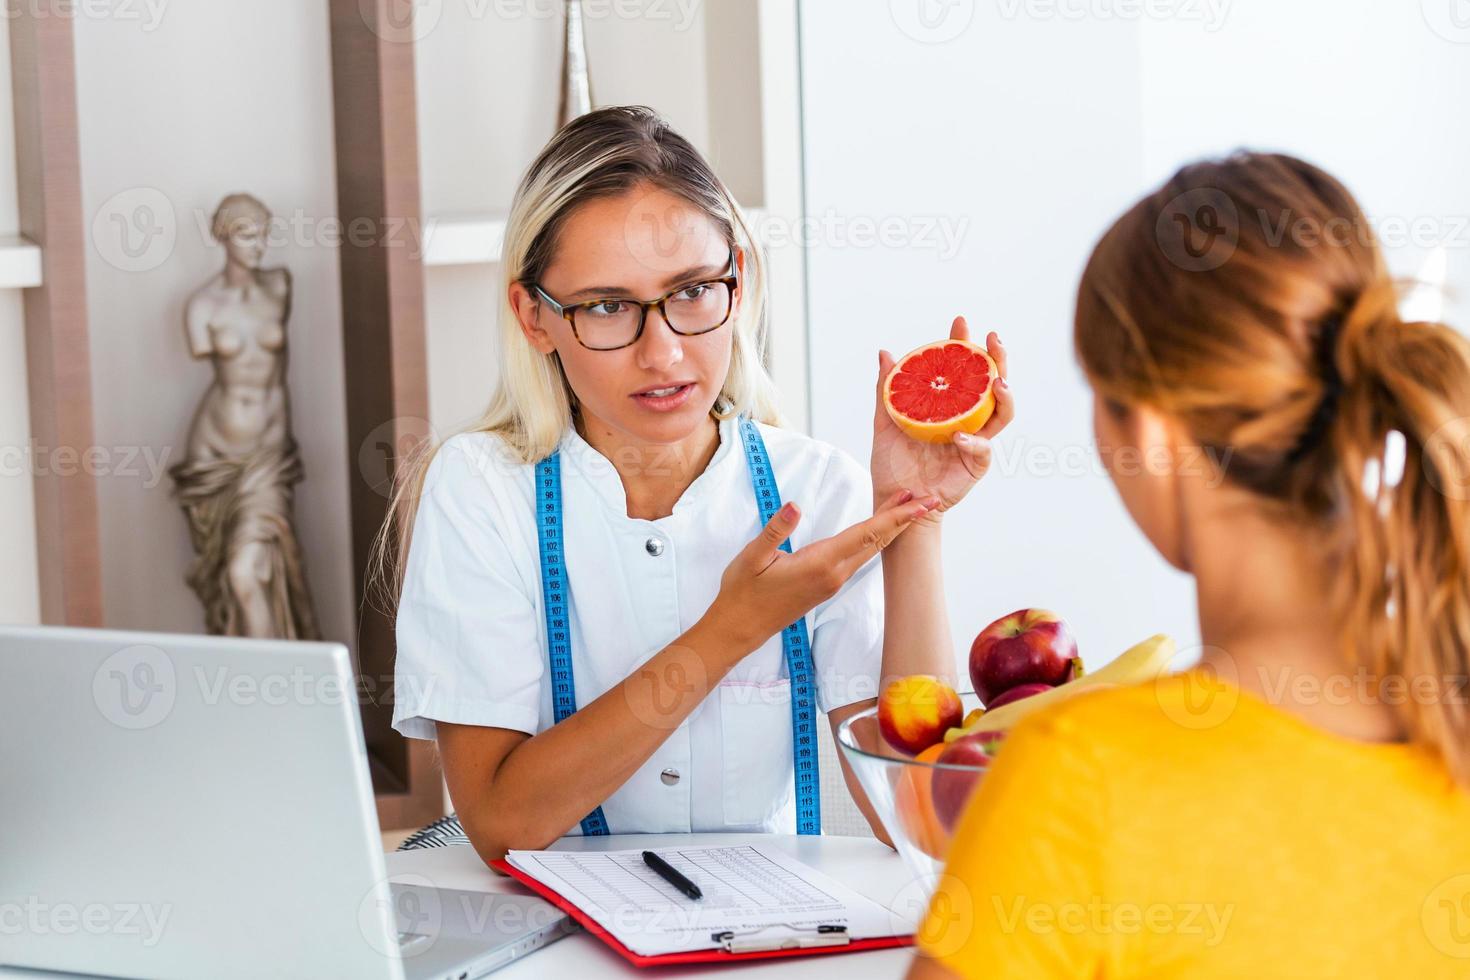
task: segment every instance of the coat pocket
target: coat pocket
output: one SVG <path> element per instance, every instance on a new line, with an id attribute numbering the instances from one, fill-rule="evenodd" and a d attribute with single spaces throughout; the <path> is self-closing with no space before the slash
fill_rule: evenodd
<path id="1" fill-rule="evenodd" d="M 789 678 L 757 682 L 729 682 L 719 685 L 724 758 L 723 803 L 725 821 L 730 828 L 747 827 L 753 830 L 770 830 L 777 816 L 791 807 L 793 794 L 793 737 L 791 715 L 791 692 Z"/>

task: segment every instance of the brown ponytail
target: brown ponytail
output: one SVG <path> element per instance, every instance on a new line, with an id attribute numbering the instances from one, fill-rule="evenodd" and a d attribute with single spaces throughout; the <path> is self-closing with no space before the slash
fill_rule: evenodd
<path id="1" fill-rule="evenodd" d="M 1147 404 L 1181 420 L 1201 445 L 1229 461 L 1224 477 L 1257 493 L 1283 518 L 1321 539 L 1324 568 L 1335 583 L 1344 655 L 1379 679 L 1395 678 L 1407 689 L 1396 699 L 1410 737 L 1436 749 L 1460 784 L 1470 786 L 1470 398 L 1470 342 L 1444 324 L 1400 321 L 1397 294 L 1366 218 L 1348 191 L 1325 171 L 1288 156 L 1243 153 L 1186 167 L 1120 218 L 1095 247 L 1079 289 L 1074 339 L 1083 368 L 1099 394 L 1118 404 Z M 1388 444 L 1402 438 L 1403 475 L 1391 474 Z"/>

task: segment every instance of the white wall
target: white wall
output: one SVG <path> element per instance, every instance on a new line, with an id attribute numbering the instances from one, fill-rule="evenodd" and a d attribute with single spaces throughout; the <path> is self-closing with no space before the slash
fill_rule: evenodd
<path id="1" fill-rule="evenodd" d="M 1267 0 L 1232 0 L 1221 29 L 1211 32 L 1179 20 L 1152 20 L 1141 23 L 1145 182 L 1161 181 L 1184 160 L 1227 152 L 1241 145 L 1289 152 L 1319 164 L 1345 182 L 1361 202 L 1384 243 L 1391 269 L 1400 276 L 1415 276 L 1435 242 L 1444 243 L 1449 281 L 1459 289 L 1447 296 L 1446 317 L 1462 328 L 1470 319 L 1470 129 L 1463 102 L 1470 89 L 1470 24 L 1455 32 L 1448 14 L 1460 0 L 1342 0 L 1284 3 Z"/>
<path id="2" fill-rule="evenodd" d="M 556 129 L 563 27 L 556 4 L 528 0 L 518 4 L 450 3 L 425 5 L 440 11 L 438 19 L 418 34 L 416 65 L 423 211 L 430 216 L 507 212 L 519 177 Z M 587 4 L 586 39 L 595 104 L 651 104 L 702 151 L 709 147 L 705 75 L 703 8 L 700 4 Z M 486 406 L 495 383 L 498 354 L 498 264 L 427 268 L 426 307 L 429 349 L 430 419 L 441 436 L 476 418 Z"/>
<path id="3" fill-rule="evenodd" d="M 901 352 L 942 335 L 954 313 L 965 313 L 977 333 L 996 328 L 1011 352 L 1019 419 L 998 443 L 994 472 L 947 521 L 948 600 L 961 658 L 976 630 L 1013 608 L 1038 605 L 1056 609 L 1072 623 L 1085 657 L 1094 667 L 1152 631 L 1169 631 L 1187 648 L 1199 642 L 1190 581 L 1164 565 L 1132 525 L 1095 461 L 1088 396 L 1069 342 L 1075 286 L 1092 243 L 1118 212 L 1188 158 L 1245 144 L 1297 152 L 1342 175 L 1373 215 L 1430 216 L 1452 235 L 1456 218 L 1470 214 L 1470 125 L 1456 106 L 1470 86 L 1470 48 L 1434 33 L 1418 3 L 1389 0 L 1283 4 L 1278 0 L 1155 3 L 1131 8 L 1176 11 L 1173 19 L 1132 20 L 1115 14 L 1129 5 L 1078 0 L 892 1 L 881 5 L 809 0 L 803 4 L 802 37 L 808 214 L 897 220 L 913 240 L 884 247 L 835 231 L 809 255 L 813 433 L 867 459 L 877 346 Z M 948 258 L 924 236 L 933 220 L 965 231 Z M 1466 284 L 1470 231 L 1449 244 L 1451 280 Z M 1392 257 L 1398 271 L 1413 273 L 1424 250 L 1407 247 Z"/>

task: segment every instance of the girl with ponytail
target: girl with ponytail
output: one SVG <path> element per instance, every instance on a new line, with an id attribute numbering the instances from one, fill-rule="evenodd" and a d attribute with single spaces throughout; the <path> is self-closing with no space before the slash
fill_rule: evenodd
<path id="1" fill-rule="evenodd" d="M 1097 693 L 1031 716 L 1011 733 L 965 816 L 919 941 L 923 953 L 910 976 L 1229 977 L 1470 976 L 1470 434 L 1470 342 L 1444 324 L 1400 320 L 1397 291 L 1361 209 L 1338 180 L 1291 156 L 1245 153 L 1185 167 L 1120 218 L 1096 245 L 1078 290 L 1074 343 L 1095 394 L 1095 434 L 1126 509 L 1166 560 L 1195 578 L 1203 648 L 1199 666 L 1149 685 Z M 1177 459 L 1173 467 L 1126 467 L 1123 459 Z"/>

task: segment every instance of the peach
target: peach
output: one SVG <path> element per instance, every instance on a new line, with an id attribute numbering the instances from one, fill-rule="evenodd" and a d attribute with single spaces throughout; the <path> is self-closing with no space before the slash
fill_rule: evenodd
<path id="1" fill-rule="evenodd" d="M 941 741 L 947 729 L 960 725 L 963 715 L 963 705 L 956 691 L 945 682 L 931 675 L 911 675 L 891 681 L 881 693 L 878 705 L 879 728 L 886 741 L 895 749 L 909 755 L 914 755 Z"/>

